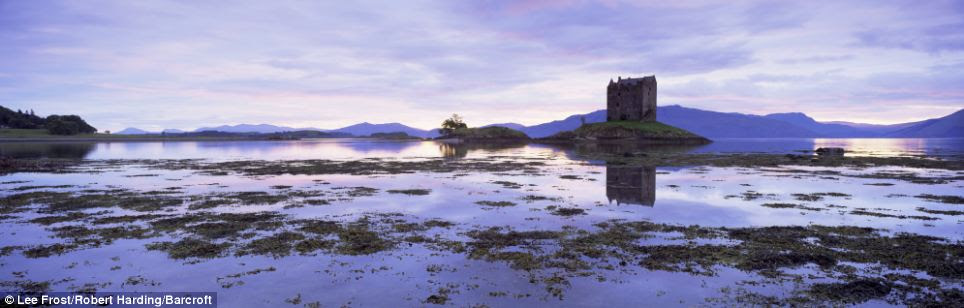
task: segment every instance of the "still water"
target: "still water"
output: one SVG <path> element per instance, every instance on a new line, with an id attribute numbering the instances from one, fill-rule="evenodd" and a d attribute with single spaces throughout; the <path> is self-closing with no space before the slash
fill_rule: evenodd
<path id="1" fill-rule="evenodd" d="M 468 155 L 468 149 L 446 147 L 432 141 L 399 141 L 345 138 L 341 139 L 312 139 L 293 141 L 232 141 L 176 142 L 62 143 L 0 143 L 0 156 L 27 158 L 34 157 L 104 159 L 202 159 L 223 160 L 246 159 L 354 159 L 371 157 L 392 158 L 458 156 Z M 899 156 L 920 156 L 961 158 L 964 154 L 964 138 L 904 139 L 871 138 L 829 139 L 796 138 L 727 138 L 715 140 L 709 145 L 687 147 L 678 151 L 696 153 L 797 153 L 811 151 L 821 147 L 841 147 L 847 149 L 850 155 Z M 494 147 L 473 149 L 475 154 L 496 153 L 529 155 L 543 153 L 557 153 L 561 150 L 551 146 L 531 144 L 523 147 Z"/>
<path id="2" fill-rule="evenodd" d="M 481 258 L 471 250 L 441 248 L 444 239 L 469 240 L 481 230 L 546 231 L 599 229 L 602 222 L 637 221 L 678 226 L 741 228 L 809 225 L 871 227 L 887 235 L 906 233 L 932 236 L 959 243 L 964 237 L 959 204 L 944 204 L 915 195 L 960 196 L 960 171 L 883 166 L 870 168 L 655 166 L 629 166 L 582 160 L 565 148 L 543 145 L 465 147 L 426 141 L 397 142 L 360 139 L 327 139 L 292 141 L 82 143 L 0 143 L 0 155 L 18 157 L 84 158 L 93 162 L 67 173 L 16 173 L 0 176 L 3 196 L 45 192 L 51 195 L 24 210 L 9 210 L 0 221 L 0 247 L 13 247 L 0 257 L 0 289 L 23 288 L 26 282 L 47 282 L 51 291 L 217 291 L 222 307 L 279 305 L 290 306 L 421 306 L 439 304 L 462 306 L 593 306 L 603 303 L 619 306 L 661 305 L 685 306 L 733 303 L 734 287 L 769 296 L 789 296 L 807 286 L 796 280 L 781 280 L 723 265 L 712 266 L 714 275 L 699 275 L 683 270 L 662 270 L 632 265 L 621 267 L 594 265 L 579 270 L 556 266 L 524 267 L 518 259 L 501 259 L 510 252 L 554 253 L 554 243 L 542 239 L 508 247 L 506 253 Z M 132 160 L 201 159 L 201 163 L 247 160 L 266 161 L 320 159 L 340 161 L 417 162 L 439 158 L 483 164 L 515 163 L 518 169 L 397 172 L 253 175 L 233 170 L 221 173 Z M 732 152 L 799 153 L 827 146 L 845 147 L 855 155 L 960 157 L 964 151 L 963 139 L 732 139 L 698 147 L 669 148 L 680 153 L 728 153 Z M 348 223 L 363 220 L 375 231 L 381 220 L 397 239 L 390 247 L 363 251 L 320 250 L 307 252 L 272 242 L 270 252 L 250 252 L 274 234 L 303 232 L 299 224 L 316 219 Z M 284 217 L 281 223 L 254 230 L 227 230 L 228 237 L 209 236 L 193 222 L 163 230 L 158 222 L 169 217 L 191 218 L 199 213 L 277 213 Z M 70 226 L 101 227 L 152 228 L 146 233 L 44 254 L 29 254 L 31 247 L 78 243 L 97 231 L 84 231 L 81 237 L 64 235 Z M 123 191 L 176 201 L 155 211 L 96 203 L 77 208 L 75 203 L 94 198 L 90 194 Z M 173 250 L 147 249 L 155 242 L 201 238 L 227 248 L 214 256 L 180 258 Z M 638 239 L 642 245 L 732 243 L 725 239 L 682 239 L 678 233 Z M 452 226 L 411 232 L 400 223 L 438 220 Z M 878 270 L 869 264 L 853 263 L 859 274 L 878 275 L 903 269 Z M 823 273 L 812 264 L 789 268 L 787 272 L 811 275 Z M 43 221 L 65 212 L 54 206 L 75 209 L 76 219 Z M 910 175 L 935 180 L 917 183 L 880 174 Z M 267 192 L 270 196 L 252 201 L 237 196 L 253 192 Z M 887 306 L 893 304 L 879 298 L 861 301 L 866 306 Z M 58 192 L 76 193 L 65 202 L 52 201 Z M 416 233 L 437 242 L 401 239 Z M 944 284 L 960 288 L 960 279 L 949 279 Z M 225 201 L 202 207 L 204 200 Z"/>

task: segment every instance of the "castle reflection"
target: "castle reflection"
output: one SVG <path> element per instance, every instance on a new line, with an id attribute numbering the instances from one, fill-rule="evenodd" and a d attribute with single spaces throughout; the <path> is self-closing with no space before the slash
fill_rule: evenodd
<path id="1" fill-rule="evenodd" d="M 655 167 L 635 166 L 607 165 L 606 170 L 606 193 L 610 203 L 615 201 L 619 204 L 635 204 L 649 206 L 653 206 L 655 201 Z"/>

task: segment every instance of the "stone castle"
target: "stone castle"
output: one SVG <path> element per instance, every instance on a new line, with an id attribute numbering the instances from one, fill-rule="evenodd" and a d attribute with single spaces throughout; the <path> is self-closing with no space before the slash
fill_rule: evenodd
<path id="1" fill-rule="evenodd" d="M 632 78 L 622 79 L 620 76 L 615 82 L 611 79 L 607 89 L 607 121 L 656 121 L 657 100 L 656 81 L 655 76 L 647 76 L 640 78 Z"/>

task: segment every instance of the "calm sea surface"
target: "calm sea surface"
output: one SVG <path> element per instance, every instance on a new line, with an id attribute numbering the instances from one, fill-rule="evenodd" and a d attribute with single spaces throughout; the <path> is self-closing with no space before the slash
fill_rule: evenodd
<path id="1" fill-rule="evenodd" d="M 533 145 L 492 149 L 465 150 L 466 153 L 455 153 L 453 148 L 444 146 L 432 141 L 398 141 L 363 139 L 314 139 L 293 141 L 235 141 L 187 142 L 51 143 L 0 143 L 0 155 L 18 157 L 43 157 L 105 159 L 204 159 L 221 160 L 254 159 L 272 160 L 279 159 L 352 159 L 373 157 L 388 158 L 436 157 L 463 155 L 481 156 L 494 154 L 537 155 L 562 152 L 559 148 L 543 145 Z M 674 149 L 681 152 L 698 153 L 796 153 L 814 150 L 821 147 L 843 147 L 853 155 L 894 156 L 916 156 L 957 157 L 964 156 L 964 138 L 912 139 L 889 139 L 879 138 L 847 139 L 771 138 L 745 138 L 741 139 L 718 139 L 708 145 Z"/>

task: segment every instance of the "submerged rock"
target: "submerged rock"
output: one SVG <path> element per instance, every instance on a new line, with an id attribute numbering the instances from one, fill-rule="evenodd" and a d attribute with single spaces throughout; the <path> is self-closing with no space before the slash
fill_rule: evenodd
<path id="1" fill-rule="evenodd" d="M 821 147 L 814 151 L 819 155 L 830 156 L 843 156 L 845 152 L 846 151 L 842 148 L 836 147 Z"/>

